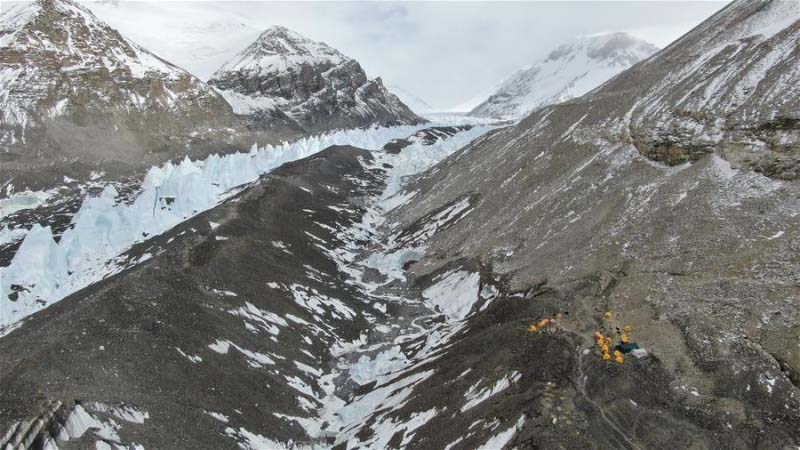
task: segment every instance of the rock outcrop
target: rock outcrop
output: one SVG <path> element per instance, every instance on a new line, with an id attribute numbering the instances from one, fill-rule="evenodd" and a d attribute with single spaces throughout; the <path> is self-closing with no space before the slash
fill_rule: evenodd
<path id="1" fill-rule="evenodd" d="M 796 86 L 800 80 L 800 22 L 800 3 L 780 1 L 735 2 L 666 49 L 656 58 L 642 63 L 605 87 L 602 95 L 618 98 L 626 109 L 623 117 L 618 113 L 617 124 L 628 120 L 626 133 L 639 152 L 651 159 L 671 165 L 697 160 L 710 153 L 717 153 L 737 167 L 750 168 L 775 179 L 793 180 L 800 177 L 800 100 Z"/>
<path id="2" fill-rule="evenodd" d="M 324 43 L 311 40 L 281 26 L 275 26 L 264 31 L 257 40 L 218 70 L 209 81 L 231 104 L 237 114 L 253 117 L 259 120 L 271 120 L 276 116 L 288 116 L 307 131 L 316 132 L 339 128 L 362 127 L 376 124 L 385 125 L 416 124 L 424 121 L 384 87 L 380 78 L 369 79 L 358 62 Z"/>

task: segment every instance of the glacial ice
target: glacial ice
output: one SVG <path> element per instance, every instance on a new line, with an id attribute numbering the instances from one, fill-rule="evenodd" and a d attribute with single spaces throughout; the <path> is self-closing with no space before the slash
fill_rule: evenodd
<path id="1" fill-rule="evenodd" d="M 400 126 L 387 128 L 379 127 L 363 130 L 345 130 L 307 138 L 291 143 L 260 148 L 253 147 L 251 151 L 224 155 L 214 154 L 199 162 L 186 158 L 176 164 L 171 162 L 150 169 L 144 179 L 141 192 L 131 204 L 116 201 L 117 193 L 109 184 L 98 197 L 87 198 L 72 220 L 71 228 L 64 232 L 59 242 L 55 242 L 51 227 L 35 225 L 28 233 L 9 266 L 0 268 L 0 335 L 4 334 L 2 329 L 125 267 L 112 261 L 136 244 L 170 229 L 189 218 L 213 207 L 241 190 L 244 185 L 256 181 L 258 177 L 285 163 L 309 156 L 333 145 L 349 145 L 369 149 L 379 149 L 388 141 L 409 136 L 423 126 Z"/>

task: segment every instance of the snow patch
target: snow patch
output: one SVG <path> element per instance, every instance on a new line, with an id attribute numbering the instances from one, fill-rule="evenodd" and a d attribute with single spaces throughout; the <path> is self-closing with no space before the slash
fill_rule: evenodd
<path id="1" fill-rule="evenodd" d="M 525 421 L 525 416 L 523 415 L 518 420 L 515 425 L 504 431 L 494 436 L 476 450 L 495 450 L 504 448 L 511 440 L 517 432 L 517 431 L 521 429 Z"/>
<path id="2" fill-rule="evenodd" d="M 452 271 L 442 276 L 437 283 L 423 291 L 423 295 L 429 302 L 437 307 L 445 315 L 452 320 L 462 320 L 466 318 L 479 298 L 480 274 L 463 271 Z"/>
<path id="3" fill-rule="evenodd" d="M 498 393 L 504 390 L 521 378 L 521 373 L 514 371 L 509 375 L 502 378 L 489 387 L 478 390 L 478 386 L 483 383 L 480 381 L 472 386 L 470 388 L 465 395 L 467 402 L 461 409 L 462 413 L 474 407 Z"/>

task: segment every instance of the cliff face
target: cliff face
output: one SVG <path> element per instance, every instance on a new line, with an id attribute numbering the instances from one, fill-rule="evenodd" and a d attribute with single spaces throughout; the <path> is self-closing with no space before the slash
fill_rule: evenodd
<path id="1" fill-rule="evenodd" d="M 800 98 L 795 87 L 800 79 L 800 54 L 797 43 L 800 38 L 800 6 L 795 2 L 735 2 L 669 47 L 656 58 L 640 65 L 603 90 L 606 95 L 612 95 L 625 102 L 625 113 L 616 119 L 618 124 L 629 118 L 629 136 L 639 152 L 651 159 L 673 165 L 697 159 L 708 153 L 717 153 L 737 167 L 751 168 L 774 179 L 793 180 L 800 176 L 798 154 L 800 150 Z"/>
<path id="2" fill-rule="evenodd" d="M 227 101 L 209 86 L 185 71 L 163 60 L 127 39 L 98 19 L 83 7 L 69 0 L 39 0 L 35 2 L 15 4 L 4 10 L 0 23 L 0 141 L 3 181 L 13 178 L 17 188 L 47 184 L 66 175 L 78 177 L 90 168 L 104 169 L 145 167 L 167 159 L 241 147 L 253 142 L 244 121 L 234 115 Z"/>
<path id="3" fill-rule="evenodd" d="M 323 43 L 310 40 L 283 27 L 274 27 L 267 30 L 253 43 L 215 73 L 209 83 L 216 87 L 230 102 L 237 113 L 243 115 L 271 117 L 285 113 L 307 131 L 321 131 L 338 128 L 361 127 L 374 124 L 391 125 L 421 123 L 421 119 L 384 87 L 380 77 L 370 81 L 358 62 Z"/>

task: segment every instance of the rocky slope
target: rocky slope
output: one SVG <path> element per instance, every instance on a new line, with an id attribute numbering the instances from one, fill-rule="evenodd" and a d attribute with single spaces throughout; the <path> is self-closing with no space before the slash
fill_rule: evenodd
<path id="1" fill-rule="evenodd" d="M 455 258 L 473 259 L 506 279 L 511 296 L 502 310 L 487 309 L 487 316 L 470 329 L 487 341 L 508 332 L 512 357 L 494 369 L 510 375 L 522 358 L 544 383 L 534 391 L 514 390 L 513 395 L 531 395 L 538 424 L 526 422 L 514 442 L 541 445 L 642 448 L 693 448 L 789 448 L 800 443 L 800 326 L 797 249 L 800 244 L 800 189 L 796 177 L 798 91 L 794 88 L 798 73 L 800 13 L 796 2 L 736 1 L 650 60 L 640 63 L 584 97 L 540 109 L 518 124 L 454 155 L 408 188 L 414 199 L 388 219 L 412 228 L 429 214 L 469 196 L 476 199 L 473 211 L 450 229 L 425 241 L 427 256 L 410 268 L 419 276 L 436 272 Z M 623 325 L 632 325 L 631 338 L 650 353 L 644 360 L 627 355 L 622 364 L 603 361 L 593 334 L 596 330 L 618 342 Z M 527 324 L 567 311 L 549 333 L 524 331 Z"/>
<path id="2" fill-rule="evenodd" d="M 314 156 L 285 165 L 233 197 L 227 202 L 133 248 L 122 260 L 146 262 L 84 290 L 39 313 L 0 340 L 0 394 L 4 405 L 0 410 L 0 444 L 22 444 L 22 448 L 103 448 L 114 445 L 125 448 L 221 448 L 272 449 L 353 444 L 367 440 L 382 448 L 397 424 L 365 425 L 386 415 L 383 408 L 404 397 L 394 388 L 373 389 L 393 368 L 414 369 L 413 355 L 422 358 L 443 345 L 461 326 L 427 306 L 416 288 L 380 272 L 388 267 L 367 259 L 379 242 L 371 237 L 380 221 L 380 212 L 398 200 L 391 198 L 402 178 L 454 150 L 486 130 L 469 127 L 437 127 L 394 141 L 386 151 L 371 151 L 336 145 Z M 442 216 L 442 228 L 460 217 L 458 213 Z M 443 335 L 420 348 L 429 331 Z M 385 347 L 390 354 L 378 356 Z M 415 374 L 417 382 L 427 377 Z"/>
<path id="3" fill-rule="evenodd" d="M 85 178 L 91 170 L 128 172 L 131 168 L 144 167 L 184 154 L 197 155 L 252 145 L 254 138 L 240 118 L 236 117 L 224 99 L 209 86 L 183 70 L 159 58 L 118 33 L 82 6 L 69 0 L 38 0 L 12 4 L 4 8 L 0 20 L 0 158 L 0 179 L 4 184 L 10 180 L 18 191 L 26 187 L 42 187 L 61 181 L 65 174 L 73 178 Z M 275 139 L 289 136 L 291 131 L 277 126 L 266 130 L 275 134 Z"/>
<path id="4" fill-rule="evenodd" d="M 352 219 L 325 206 L 345 203 L 348 194 L 365 194 L 357 184 L 342 177 L 359 175 L 363 171 L 357 158 L 369 158 L 369 152 L 339 147 L 303 163 L 290 165 L 225 206 L 190 221 L 133 251 L 133 256 L 159 248 L 171 248 L 150 263 L 50 308 L 28 332 L 3 338 L 3 405 L 0 422 L 18 436 L 42 443 L 51 440 L 61 449 L 95 447 L 95 442 L 149 448 L 237 448 L 237 441 L 247 442 L 247 429 L 269 437 L 260 448 L 274 448 L 267 443 L 297 441 L 300 435 L 288 417 L 304 415 L 306 409 L 317 407 L 314 396 L 322 382 L 314 375 L 326 366 L 326 350 L 339 339 L 356 340 L 364 319 L 355 314 L 373 307 L 357 300 L 343 282 L 325 275 L 333 264 L 305 233 L 331 240 L 325 227 Z M 13 417 L 42 418 L 46 426 L 31 431 L 26 422 L 17 423 Z M 27 361 L 38 365 L 37 373 L 6 371 Z M 34 345 L 20 354 L 6 346 L 25 341 Z M 307 228 L 308 213 L 302 210 L 317 210 L 314 228 Z M 58 385 L 41 396 L 36 386 Z M 330 297 L 340 298 L 345 302 L 332 307 Z M 238 263 L 244 259 L 251 261 L 247 271 Z M 43 325 L 56 319 L 65 327 Z M 298 254 L 318 259 L 313 265 Z"/>
<path id="5" fill-rule="evenodd" d="M 506 448 L 647 448 L 780 449 L 800 446 L 800 258 L 800 185 L 730 157 L 730 150 L 764 149 L 749 131 L 763 118 L 785 113 L 798 96 L 779 82 L 795 77 L 800 12 L 792 3 L 736 1 L 654 58 L 637 65 L 586 96 L 538 110 L 515 126 L 494 130 L 484 127 L 436 127 L 360 149 L 341 145 L 285 165 L 228 197 L 226 202 L 134 247 L 119 258 L 131 267 L 33 315 L 0 340 L 0 445 L 23 443 L 22 448 L 238 448 L 242 449 L 351 448 L 499 449 Z M 694 91 L 680 80 L 712 81 L 722 75 L 702 109 L 704 124 L 679 134 L 663 126 L 686 116 L 671 105 Z M 669 137 L 678 151 L 692 132 L 715 137 L 708 150 L 673 165 L 645 150 L 649 133 Z M 641 348 L 618 359 L 605 360 L 595 333 L 615 346 L 626 338 Z M 769 130 L 778 142 L 793 142 L 796 130 L 782 125 Z M 761 75 L 744 111 L 736 101 L 756 73 Z M 161 210 L 189 208 L 194 197 L 156 203 Z M 697 64 L 713 48 L 726 65 Z M 119 229 L 103 220 L 98 223 L 104 233 Z M 174 189 L 191 184 L 178 177 Z"/>
<path id="6" fill-rule="evenodd" d="M 691 32 L 677 43 L 670 46 L 655 60 L 646 62 L 609 83 L 602 94 L 626 100 L 621 105 L 625 110 L 627 123 L 617 119 L 617 123 L 628 127 L 626 136 L 640 153 L 651 159 L 673 165 L 700 158 L 709 153 L 719 154 L 736 167 L 751 168 L 773 179 L 793 180 L 798 178 L 798 152 L 800 148 L 800 97 L 795 86 L 800 79 L 800 54 L 798 50 L 800 6 L 797 2 L 736 2 Z"/>
<path id="7" fill-rule="evenodd" d="M 490 117 L 507 119 L 522 118 L 533 110 L 543 106 L 559 103 L 584 94 L 638 62 L 649 57 L 659 49 L 653 45 L 625 33 L 613 33 L 604 35 L 581 38 L 574 42 L 562 45 L 549 54 L 547 58 L 521 70 L 507 80 L 486 100 L 474 108 L 469 114 L 476 117 Z"/>
<path id="8" fill-rule="evenodd" d="M 324 43 L 313 41 L 283 27 L 275 26 L 264 31 L 257 40 L 218 70 L 209 81 L 231 104 L 237 114 L 253 117 L 259 120 L 270 120 L 274 117 L 288 116 L 306 130 L 315 132 L 338 128 L 361 127 L 373 124 L 390 125 L 422 123 L 421 119 L 384 87 L 380 78 L 369 80 L 357 61 L 347 57 Z"/>

